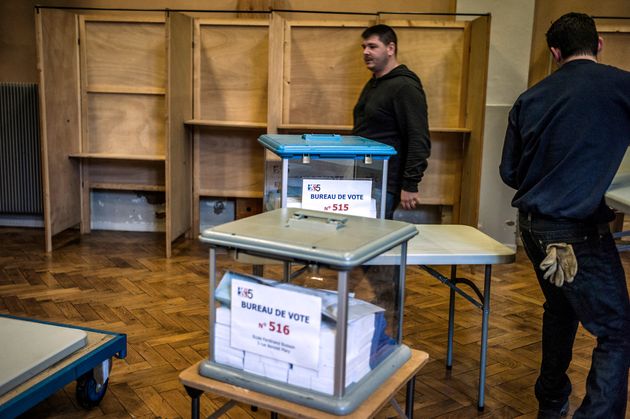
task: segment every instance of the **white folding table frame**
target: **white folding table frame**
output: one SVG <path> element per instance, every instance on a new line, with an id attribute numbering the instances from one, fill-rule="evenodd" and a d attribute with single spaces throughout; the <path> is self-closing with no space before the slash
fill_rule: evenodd
<path id="1" fill-rule="evenodd" d="M 407 255 L 407 265 L 418 265 L 450 288 L 447 354 L 446 365 L 447 369 L 452 369 L 455 302 L 455 293 L 459 294 L 482 311 L 482 325 L 479 386 L 478 391 L 478 410 L 484 410 L 488 329 L 490 306 L 492 265 L 512 263 L 515 259 L 515 251 L 474 228 L 466 225 L 416 225 L 419 234 L 408 242 Z M 472 280 L 457 277 L 457 265 L 485 265 L 485 270 L 483 292 Z M 375 265 L 393 265 L 398 264 L 399 253 L 395 249 L 379 256 L 368 263 Z M 451 265 L 451 273 L 450 278 L 443 275 L 428 265 Z M 476 295 L 470 294 L 461 288 L 459 284 L 468 286 Z"/>

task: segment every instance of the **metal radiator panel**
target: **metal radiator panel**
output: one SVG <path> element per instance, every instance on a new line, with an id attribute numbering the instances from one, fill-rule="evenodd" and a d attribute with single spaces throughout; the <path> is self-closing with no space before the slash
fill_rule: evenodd
<path id="1" fill-rule="evenodd" d="M 38 89 L 36 84 L 14 83 L 0 83 L 0 214 L 10 214 L 37 215 L 42 214 L 40 145 Z"/>

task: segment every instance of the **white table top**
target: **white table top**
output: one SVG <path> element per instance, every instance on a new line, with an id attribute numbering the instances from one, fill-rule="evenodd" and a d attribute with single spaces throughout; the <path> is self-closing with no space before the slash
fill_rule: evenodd
<path id="1" fill-rule="evenodd" d="M 478 264 L 479 265 L 512 263 L 515 259 L 515 251 L 491 238 L 484 233 L 472 227 L 464 225 L 425 224 L 427 225 L 415 225 L 419 233 L 408 242 L 407 259 L 407 264 L 440 265 Z M 398 264 L 400 257 L 400 248 L 395 248 L 370 261 L 369 264 Z"/>
<path id="2" fill-rule="evenodd" d="M 2 336 L 2 343 L 0 353 L 0 396 L 86 345 L 87 341 L 87 334 L 83 330 L 24 320 L 0 317 L 0 336 Z"/>
<path id="3" fill-rule="evenodd" d="M 620 173 L 615 176 L 605 196 L 607 204 L 613 208 L 624 213 L 630 214 L 630 173 Z"/>
<path id="4" fill-rule="evenodd" d="M 515 259 L 515 251 L 490 237 L 484 233 L 470 226 L 464 225 L 430 224 L 415 225 L 419 234 L 408 241 L 407 264 L 426 265 L 479 265 L 512 263 Z M 397 265 L 400 261 L 400 247 L 397 247 L 365 263 L 367 265 Z M 264 265 L 281 263 L 277 260 L 240 253 L 232 255 L 238 262 Z"/>

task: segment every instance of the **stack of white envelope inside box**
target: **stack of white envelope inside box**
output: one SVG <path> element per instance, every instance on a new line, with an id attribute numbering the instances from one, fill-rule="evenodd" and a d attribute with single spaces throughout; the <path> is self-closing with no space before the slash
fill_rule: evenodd
<path id="1" fill-rule="evenodd" d="M 317 369 L 311 369 L 293 365 L 289 372 L 288 383 L 298 386 L 309 388 L 313 390 L 328 394 L 334 394 L 334 369 L 336 325 L 323 321 L 320 333 L 319 362 Z M 375 329 L 375 314 L 370 314 L 348 323 L 346 358 L 346 369 L 345 386 L 358 381 L 370 371 L 370 358 Z"/>
<path id="2" fill-rule="evenodd" d="M 230 346 L 230 309 L 224 306 L 219 306 L 216 311 L 215 338 L 215 361 L 251 373 L 304 388 L 328 394 L 334 394 L 334 370 L 336 325 L 332 322 L 322 322 L 320 331 L 319 362 L 317 369 L 312 369 L 303 367 L 245 351 L 235 349 Z M 370 370 L 370 359 L 375 331 L 375 319 L 376 313 L 371 313 L 348 322 L 346 360 L 346 376 L 345 383 L 346 387 L 352 383 L 361 380 Z"/>
<path id="3" fill-rule="evenodd" d="M 241 370 L 244 368 L 244 360 L 245 354 L 243 350 L 239 350 L 231 347 L 230 342 L 230 326 L 231 316 L 230 309 L 226 307 L 218 307 L 216 311 L 214 345 L 215 361 Z"/>

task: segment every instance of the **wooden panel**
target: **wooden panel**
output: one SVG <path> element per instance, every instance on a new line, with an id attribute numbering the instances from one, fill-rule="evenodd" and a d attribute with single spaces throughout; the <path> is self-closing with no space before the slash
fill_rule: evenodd
<path id="1" fill-rule="evenodd" d="M 155 185 L 164 187 L 165 183 L 164 174 L 164 162 L 136 161 L 114 160 L 92 160 L 88 163 L 85 163 L 86 167 L 89 172 L 90 183 L 129 184 Z"/>
<path id="2" fill-rule="evenodd" d="M 490 16 L 483 16 L 472 21 L 470 27 L 470 45 L 469 66 L 470 70 L 467 75 L 467 96 L 465 100 L 466 111 L 465 120 L 465 126 L 472 129 L 464 150 L 464 162 L 462 170 L 462 182 L 460 203 L 461 207 L 459 218 L 455 212 L 453 221 L 477 227 L 478 220 L 484 128 L 488 61 L 490 38 Z"/>
<path id="3" fill-rule="evenodd" d="M 88 148 L 85 152 L 98 153 L 140 154 L 146 155 L 157 154 L 165 154 L 165 137 L 166 123 L 164 117 L 166 113 L 164 96 L 146 95 L 111 94 L 92 94 L 88 96 L 87 110 L 88 126 Z"/>
<path id="4" fill-rule="evenodd" d="M 168 41 L 168 71 L 169 75 L 167 100 L 168 126 L 166 172 L 166 218 L 166 237 L 167 257 L 170 256 L 170 249 L 172 241 L 190 229 L 192 218 L 191 206 L 192 200 L 192 187 L 191 183 L 192 169 L 191 144 L 184 122 L 192 117 L 192 43 L 193 27 L 191 18 L 179 13 L 170 13 L 167 23 Z"/>
<path id="5" fill-rule="evenodd" d="M 604 41 L 602 51 L 598 58 L 600 62 L 618 67 L 627 71 L 630 71 L 630 22 L 624 27 L 616 27 L 618 31 L 612 32 L 613 28 L 606 28 L 604 25 L 599 31 Z"/>
<path id="6" fill-rule="evenodd" d="M 222 190 L 228 196 L 236 196 L 231 193 L 238 191 L 254 193 L 262 195 L 264 176 L 264 149 L 256 140 L 264 131 L 256 132 L 249 130 L 245 135 L 241 132 L 230 130 L 201 130 L 198 147 L 199 151 L 199 186 L 201 190 Z"/>
<path id="7" fill-rule="evenodd" d="M 461 175 L 462 169 L 464 144 L 461 134 L 432 133 L 432 148 L 428 166 L 424 176 L 419 186 L 420 198 L 420 203 L 424 204 L 441 205 L 454 205 L 458 204 L 460 196 Z"/>
<path id="8" fill-rule="evenodd" d="M 41 9 L 37 16 L 38 63 L 40 90 L 41 132 L 46 250 L 52 251 L 52 236 L 80 222 L 81 218 L 80 185 L 78 163 L 67 158 L 68 154 L 79 151 L 80 126 L 78 62 L 77 39 L 77 24 L 74 15 L 59 11 Z"/>
<path id="9" fill-rule="evenodd" d="M 362 32 L 368 25 L 368 20 L 364 22 L 357 21 L 347 22 L 310 22 L 310 26 L 301 26 L 299 22 L 289 22 L 289 34 L 284 37 L 290 41 L 285 44 L 285 56 L 284 105 L 282 123 L 299 124 L 323 124 L 336 125 L 353 124 L 352 112 L 361 90 L 370 75 L 363 62 L 360 46 Z"/>
<path id="10" fill-rule="evenodd" d="M 288 2 L 285 0 L 270 0 L 266 2 L 262 2 L 251 0 L 238 2 L 244 7 L 248 4 L 259 4 L 261 7 L 267 3 L 269 8 L 277 9 L 314 10 L 333 12 L 357 12 L 374 13 L 386 11 L 409 12 L 442 13 L 452 13 L 456 12 L 456 0 L 423 0 L 419 1 L 399 0 L 390 0 L 386 1 L 380 0 L 320 0 L 316 1 L 308 0 L 292 0 Z"/>
<path id="11" fill-rule="evenodd" d="M 429 126 L 461 127 L 461 106 L 464 100 L 462 96 L 462 80 L 464 72 L 465 57 L 464 42 L 465 22 L 442 22 L 438 25 L 432 22 L 406 22 L 413 27 L 403 27 L 401 22 L 391 21 L 386 23 L 394 27 L 397 33 L 399 42 L 399 49 L 398 58 L 399 62 L 405 64 L 419 76 L 426 94 L 429 113 Z"/>
<path id="12" fill-rule="evenodd" d="M 594 16 L 630 16 L 630 2 L 626 1 L 612 0 L 600 0 L 596 1 L 588 0 L 536 0 L 534 18 L 534 24 L 532 38 L 532 46 L 530 56 L 530 65 L 528 85 L 531 86 L 543 78 L 550 73 L 549 62 L 550 64 L 549 53 L 546 42 L 545 33 L 549 29 L 550 23 L 554 21 L 564 14 L 573 11 L 577 11 Z M 608 19 L 595 19 L 599 29 L 600 25 L 605 25 Z"/>
<path id="13" fill-rule="evenodd" d="M 166 87 L 166 62 L 165 27 L 163 23 L 113 22 L 90 21 L 86 19 L 85 24 L 85 33 L 86 39 L 81 40 L 86 43 L 87 79 L 88 86 L 97 85 L 127 86 L 135 88 L 142 87 Z"/>
<path id="14" fill-rule="evenodd" d="M 202 22 L 199 29 L 200 43 L 199 69 L 200 73 L 200 119 L 230 121 L 267 122 L 268 22 L 244 21 L 234 25 Z"/>
<path id="15" fill-rule="evenodd" d="M 267 133 L 272 134 L 277 134 L 278 130 L 278 125 L 282 123 L 282 106 L 284 71 L 284 44 L 285 22 L 278 13 L 272 13 L 269 30 L 268 88 Z"/>

